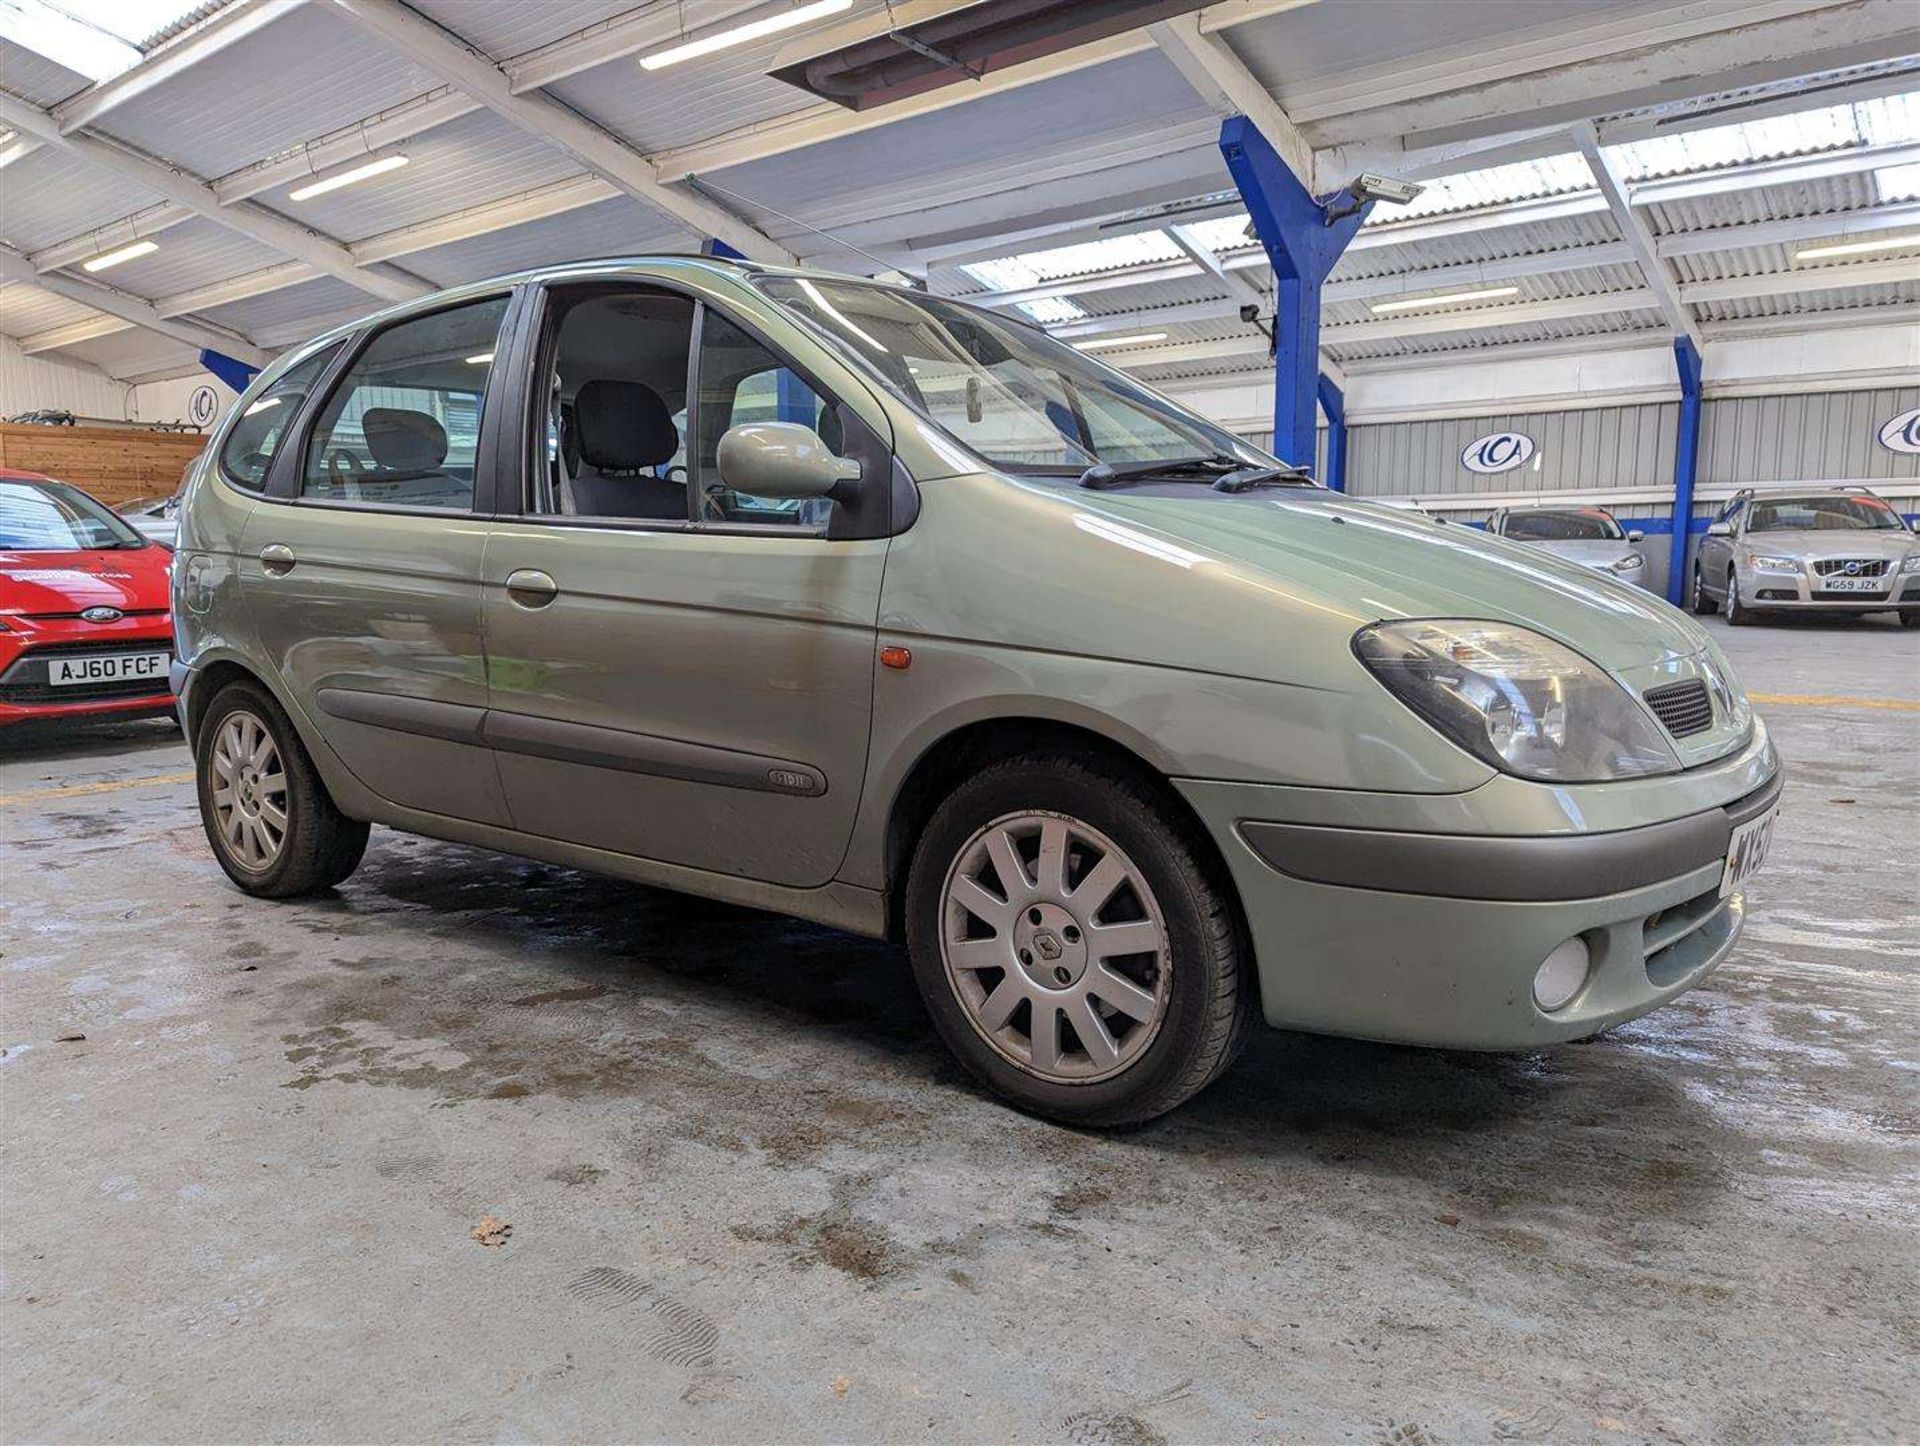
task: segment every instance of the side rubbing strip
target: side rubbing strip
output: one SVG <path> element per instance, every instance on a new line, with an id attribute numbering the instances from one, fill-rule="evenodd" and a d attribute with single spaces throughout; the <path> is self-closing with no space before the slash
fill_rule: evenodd
<path id="1" fill-rule="evenodd" d="M 329 717 L 381 727 L 400 732 L 484 747 L 482 732 L 486 709 L 412 697 L 353 689 L 323 688 L 317 692 L 318 705 Z"/>
<path id="2" fill-rule="evenodd" d="M 658 736 L 492 710 L 486 714 L 484 741 L 503 752 L 729 787 L 802 796 L 818 796 L 827 792 L 827 781 L 817 769 L 805 764 Z"/>

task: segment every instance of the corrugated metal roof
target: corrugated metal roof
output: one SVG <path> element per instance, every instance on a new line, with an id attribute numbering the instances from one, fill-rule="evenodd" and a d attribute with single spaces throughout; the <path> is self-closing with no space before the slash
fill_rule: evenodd
<path id="1" fill-rule="evenodd" d="M 1402 275 L 1445 265 L 1484 263 L 1618 240 L 1619 234 L 1608 212 L 1595 212 L 1551 221 L 1462 232 L 1389 246 L 1368 247 L 1346 251 L 1333 273 L 1333 280 Z"/>
<path id="2" fill-rule="evenodd" d="M 1703 321 L 1711 322 L 1760 317 L 1788 317 L 1860 310 L 1863 320 L 1870 321 L 1872 309 L 1920 302 L 1920 282 L 1909 281 L 1744 298 L 1698 305 L 1694 308 Z"/>
<path id="3" fill-rule="evenodd" d="M 1691 232 L 1761 221 L 1843 213 L 1871 207 L 1877 202 L 1870 173 L 1852 173 L 1786 184 L 1647 204 L 1636 208 L 1657 235 Z"/>

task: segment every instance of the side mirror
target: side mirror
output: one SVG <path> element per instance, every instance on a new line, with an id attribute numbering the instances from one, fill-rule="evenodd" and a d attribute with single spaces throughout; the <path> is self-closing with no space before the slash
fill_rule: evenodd
<path id="1" fill-rule="evenodd" d="M 794 422 L 747 423 L 730 428 L 721 438 L 717 451 L 719 473 L 726 486 L 747 496 L 780 499 L 804 499 L 831 496 L 841 484 L 859 480 L 862 470 L 860 462 L 833 454 L 814 430 Z"/>
<path id="2" fill-rule="evenodd" d="M 1626 540 L 1632 543 L 1638 543 L 1643 541 L 1645 537 L 1644 530 L 1629 530 L 1626 534 Z"/>
<path id="3" fill-rule="evenodd" d="M 1722 521 L 1710 523 L 1706 536 L 1715 537 L 1732 537 L 1733 529 L 1730 523 Z"/>

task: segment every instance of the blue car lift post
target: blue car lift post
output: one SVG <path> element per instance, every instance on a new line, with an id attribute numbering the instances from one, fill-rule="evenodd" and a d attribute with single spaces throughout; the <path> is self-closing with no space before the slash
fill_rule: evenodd
<path id="1" fill-rule="evenodd" d="M 1311 469 L 1316 461 L 1316 402 L 1330 399 L 1329 484 L 1344 488 L 1344 405 L 1339 389 L 1319 375 L 1319 343 L 1322 289 L 1326 278 L 1372 209 L 1372 201 L 1342 204 L 1343 192 L 1318 199 L 1282 159 L 1259 129 L 1245 116 L 1232 116 L 1222 123 L 1219 146 L 1274 273 L 1276 298 L 1273 335 L 1275 354 L 1274 452 L 1285 462 Z"/>
<path id="2" fill-rule="evenodd" d="M 1674 474 L 1674 494 L 1667 589 L 1667 600 L 1680 605 L 1686 594 L 1688 556 L 1701 419 L 1702 360 L 1696 345 L 1689 336 L 1676 336 L 1673 345 L 1682 396 L 1676 444 Z"/>

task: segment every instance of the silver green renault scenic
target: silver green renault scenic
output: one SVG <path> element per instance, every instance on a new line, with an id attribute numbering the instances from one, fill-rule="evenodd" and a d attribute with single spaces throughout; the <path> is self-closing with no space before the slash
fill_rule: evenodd
<path id="1" fill-rule="evenodd" d="M 1733 946 L 1777 810 L 1781 765 L 1725 659 L 1695 622 L 1642 590 L 1529 548 L 1333 493 L 1118 372 L 1014 319 L 896 286 L 702 258 L 589 262 L 466 286 L 356 322 L 281 357 L 242 397 L 187 483 L 174 576 L 178 707 L 195 750 L 205 833 L 222 868 L 247 893 L 277 898 L 330 888 L 354 871 L 375 822 L 900 939 L 941 1037 L 978 1077 L 1021 1107 L 1068 1122 L 1115 1125 L 1168 1111 L 1222 1073 L 1256 1017 L 1276 1026 L 1465 1049 L 1532 1047 L 1594 1034 L 1696 985 Z"/>

